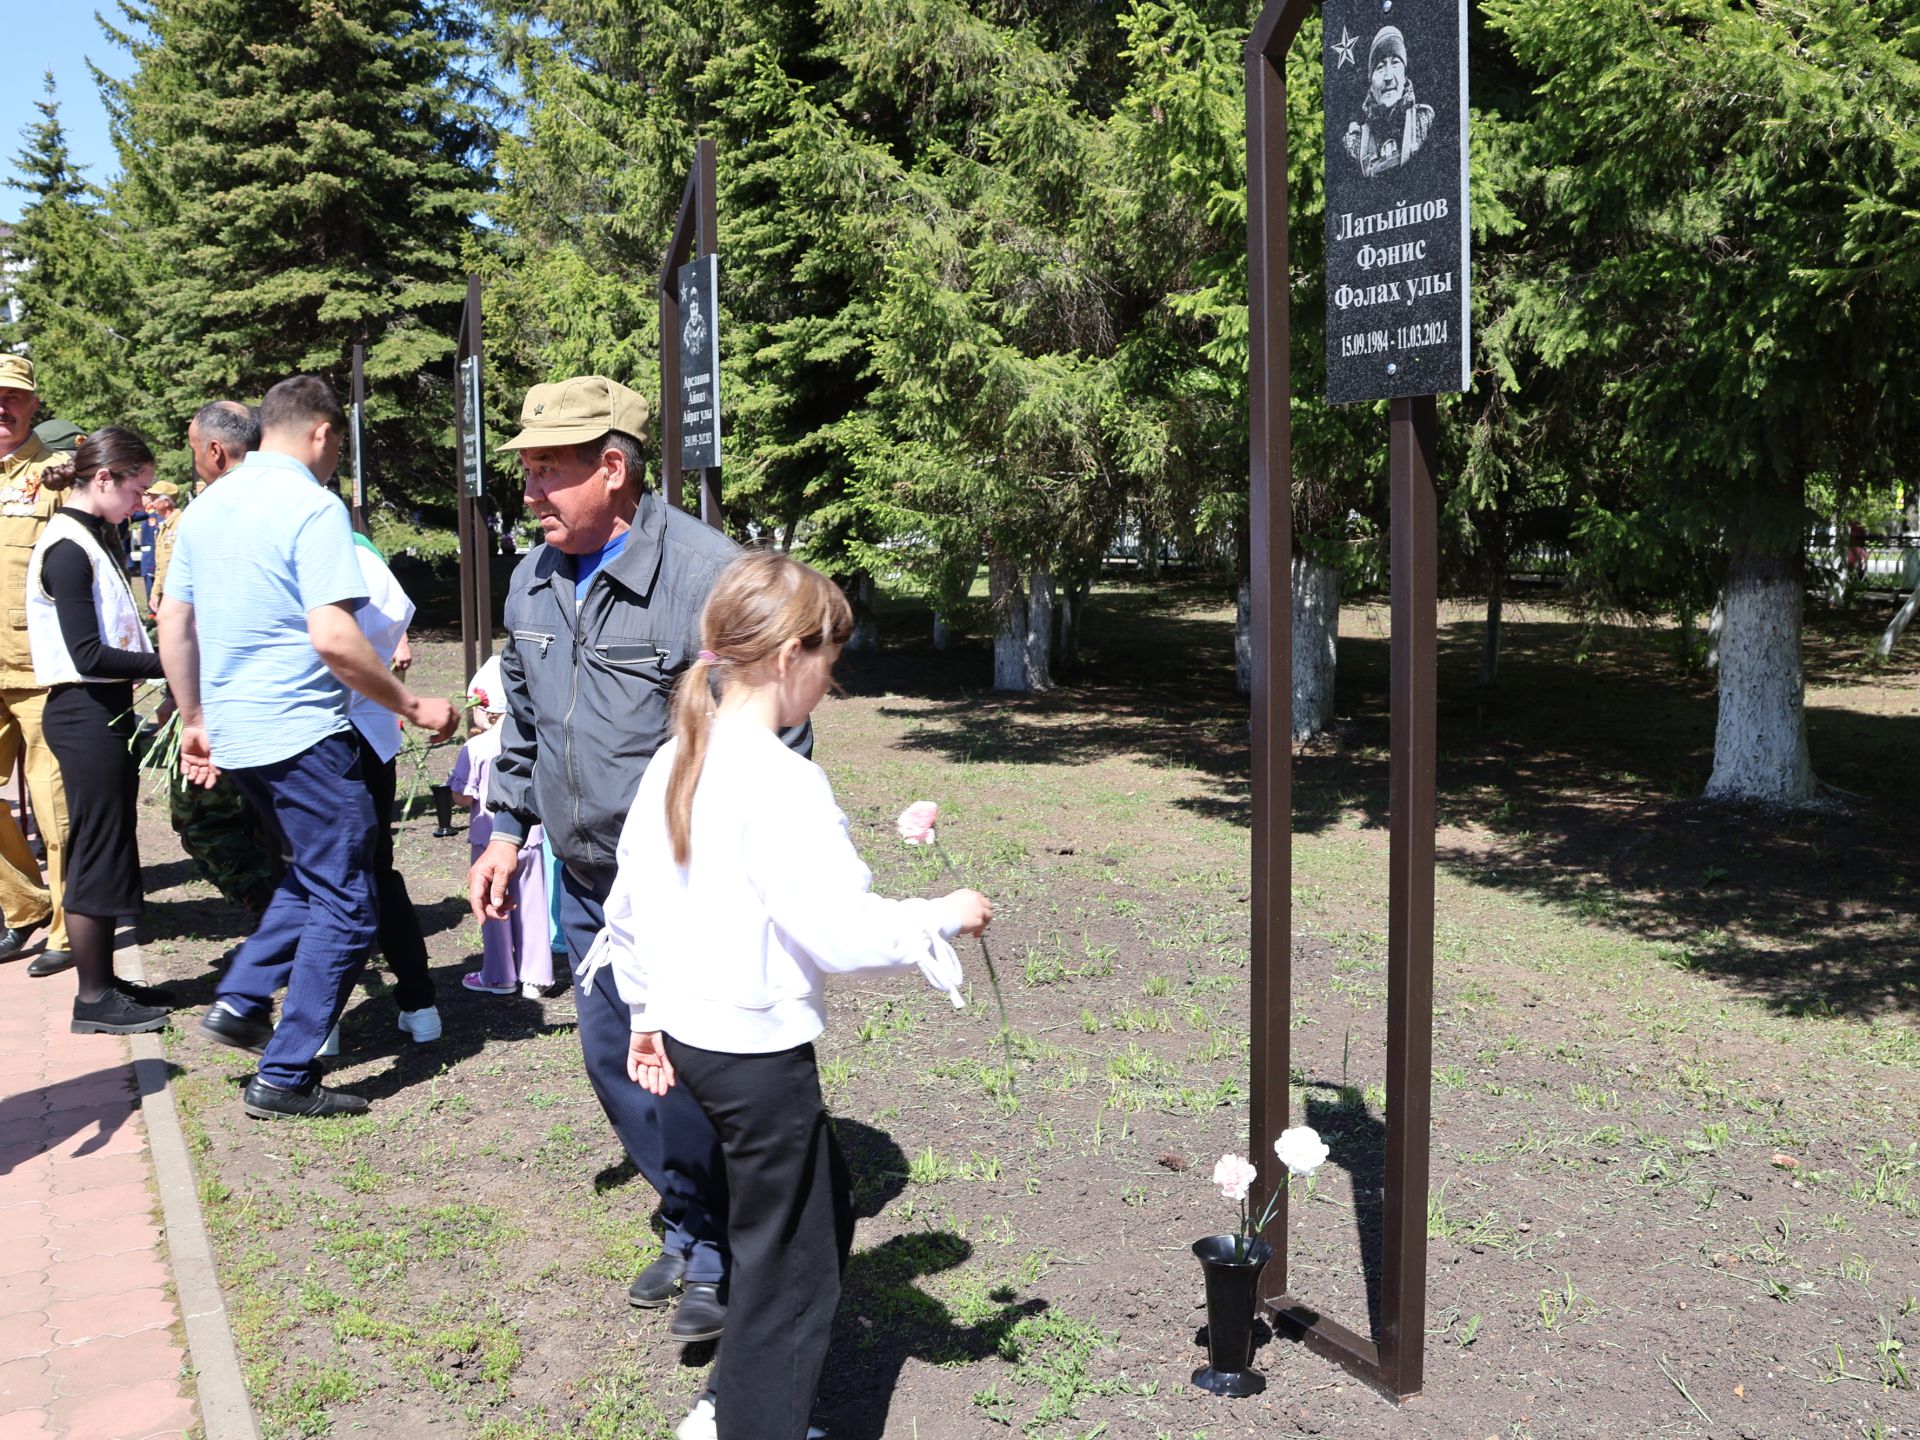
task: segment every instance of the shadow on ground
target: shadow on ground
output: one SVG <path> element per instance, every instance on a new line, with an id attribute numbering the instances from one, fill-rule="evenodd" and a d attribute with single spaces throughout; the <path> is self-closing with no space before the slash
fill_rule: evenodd
<path id="1" fill-rule="evenodd" d="M 1808 709 L 1815 768 L 1839 792 L 1831 812 L 1784 814 L 1700 801 L 1712 764 L 1716 695 L 1711 676 L 1680 665 L 1663 630 L 1585 624 L 1561 607 L 1532 602 L 1507 624 L 1497 689 L 1479 689 L 1480 623 L 1459 618 L 1440 626 L 1438 692 L 1440 864 L 1475 885 L 1523 893 L 1674 946 L 1676 962 L 1716 975 L 1786 1011 L 1862 1014 L 1920 1009 L 1920 948 L 1910 944 L 1915 890 L 1903 867 L 1898 823 L 1915 790 L 1911 757 L 1920 751 L 1920 718 L 1895 690 L 1916 668 L 1912 648 L 1883 670 L 1862 661 L 1883 617 L 1859 611 L 1810 616 L 1805 654 L 1814 686 L 1861 685 L 1862 704 L 1843 708 L 1817 689 Z M 1086 617 L 1085 663 L 1047 696 L 1009 696 L 986 691 L 992 657 L 982 641 L 938 655 L 919 637 L 924 613 L 893 612 L 885 651 L 846 660 L 847 684 L 857 693 L 910 696 L 923 703 L 884 712 L 919 721 L 900 744 L 950 760 L 1073 766 L 1126 755 L 1193 771 L 1196 788 L 1174 802 L 1190 812 L 1250 825 L 1247 701 L 1234 693 L 1231 633 L 1219 587 L 1171 584 L 1101 592 Z M 1335 729 L 1294 752 L 1293 830 L 1311 836 L 1356 816 L 1365 828 L 1387 825 L 1389 641 L 1382 610 L 1351 617 L 1341 643 Z"/>

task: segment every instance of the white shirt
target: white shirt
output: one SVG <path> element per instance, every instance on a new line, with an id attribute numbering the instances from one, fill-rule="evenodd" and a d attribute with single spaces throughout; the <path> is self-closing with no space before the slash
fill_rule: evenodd
<path id="1" fill-rule="evenodd" d="M 415 607 L 386 564 L 374 552 L 356 541 L 353 547 L 369 598 L 355 610 L 355 619 L 383 664 L 390 665 L 415 613 Z M 401 717 L 356 692 L 350 692 L 348 717 L 383 763 L 393 760 L 402 747 Z"/>
<path id="2" fill-rule="evenodd" d="M 824 772 L 786 747 L 772 731 L 748 720 L 717 718 L 692 806 L 691 859 L 683 870 L 672 859 L 664 802 L 678 741 L 663 746 L 650 762 L 625 822 L 617 851 L 618 871 L 605 907 L 606 924 L 582 965 L 588 984 L 598 966 L 611 963 L 635 1030 L 662 1030 L 690 1046 L 737 1054 L 772 1053 L 810 1042 L 824 1030 L 826 973 L 918 967 L 959 1006 L 960 965 L 942 931 L 943 911 L 931 900 L 889 900 L 869 893 L 871 875 L 855 850 Z"/>

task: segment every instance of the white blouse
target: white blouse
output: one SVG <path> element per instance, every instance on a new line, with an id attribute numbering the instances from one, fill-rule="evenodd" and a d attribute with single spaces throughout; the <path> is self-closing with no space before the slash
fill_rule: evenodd
<path id="1" fill-rule="evenodd" d="M 623 827 L 603 928 L 580 968 L 588 986 L 599 966 L 610 964 L 636 1031 L 662 1030 L 684 1044 L 725 1053 L 768 1054 L 812 1041 L 825 1027 L 824 976 L 832 972 L 919 968 L 960 1007 L 961 966 L 949 942 L 948 915 L 937 901 L 876 897 L 823 770 L 790 750 L 773 732 L 750 720 L 716 717 L 692 807 L 690 863 L 675 865 L 666 826 L 665 799 L 678 741 L 669 742 L 651 760 Z"/>

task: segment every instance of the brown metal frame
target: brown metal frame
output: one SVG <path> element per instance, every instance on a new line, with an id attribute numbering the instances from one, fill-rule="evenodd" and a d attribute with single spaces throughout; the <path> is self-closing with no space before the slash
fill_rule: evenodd
<path id="1" fill-rule="evenodd" d="M 459 574 L 462 643 L 466 677 L 470 677 L 492 653 L 493 625 L 491 582 L 491 535 L 486 523 L 482 499 L 466 495 L 465 485 L 463 405 L 465 392 L 462 365 L 471 356 L 483 367 L 481 283 L 477 275 L 469 275 L 459 330 L 453 371 L 455 391 L 455 482 L 460 561 Z M 484 426 L 482 416 L 474 417 L 481 430 L 484 453 Z"/>
<path id="2" fill-rule="evenodd" d="M 697 142 L 694 161 L 684 187 L 673 233 L 664 256 L 659 281 L 661 372 L 661 398 L 660 433 L 663 493 L 676 505 L 685 507 L 686 497 L 681 451 L 679 347 L 680 309 L 677 272 L 681 264 L 717 251 L 716 189 L 716 145 L 711 139 Z M 720 498 L 720 469 L 716 467 L 699 471 L 700 517 L 715 528 L 723 528 Z"/>
<path id="3" fill-rule="evenodd" d="M 1262 1300 L 1277 1327 L 1399 1401 L 1422 1389 L 1426 1306 L 1426 1205 L 1429 1181 L 1434 884 L 1437 515 L 1432 476 L 1437 425 L 1434 396 L 1391 401 L 1391 736 L 1386 1157 L 1379 1333 L 1365 1338 L 1287 1292 L 1288 1207 L 1284 1192 L 1264 1236 L 1276 1253 L 1262 1275 Z M 1291 468 L 1288 196 L 1285 55 L 1315 0 L 1270 0 L 1246 46 L 1249 193 L 1251 642 L 1253 651 L 1250 1133 L 1260 1175 L 1254 1199 L 1261 1206 L 1281 1178 L 1271 1148 L 1291 1113 Z"/>

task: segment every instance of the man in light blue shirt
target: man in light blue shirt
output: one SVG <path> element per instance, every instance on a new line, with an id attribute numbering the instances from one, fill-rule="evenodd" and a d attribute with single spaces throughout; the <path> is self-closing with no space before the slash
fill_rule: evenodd
<path id="1" fill-rule="evenodd" d="M 416 696 L 396 680 L 366 641 L 353 612 L 367 596 L 344 507 L 319 484 L 338 464 L 345 414 L 326 382 L 303 375 L 274 385 L 260 406 L 261 445 L 184 513 L 159 615 L 160 651 L 181 714 L 181 764 L 189 782 L 205 785 L 227 772 L 281 839 L 290 863 L 255 932 L 239 949 L 200 1028 L 209 1039 L 263 1054 L 258 1073 L 245 1089 L 244 1108 L 259 1119 L 364 1112 L 365 1098 L 322 1088 L 313 1063 L 372 945 L 378 909 L 372 877 L 376 819 L 362 775 L 359 746 L 347 714 L 349 688 L 444 739 L 457 716 L 450 702 Z M 285 986 L 280 1026 L 271 1022 L 272 997 Z"/>

